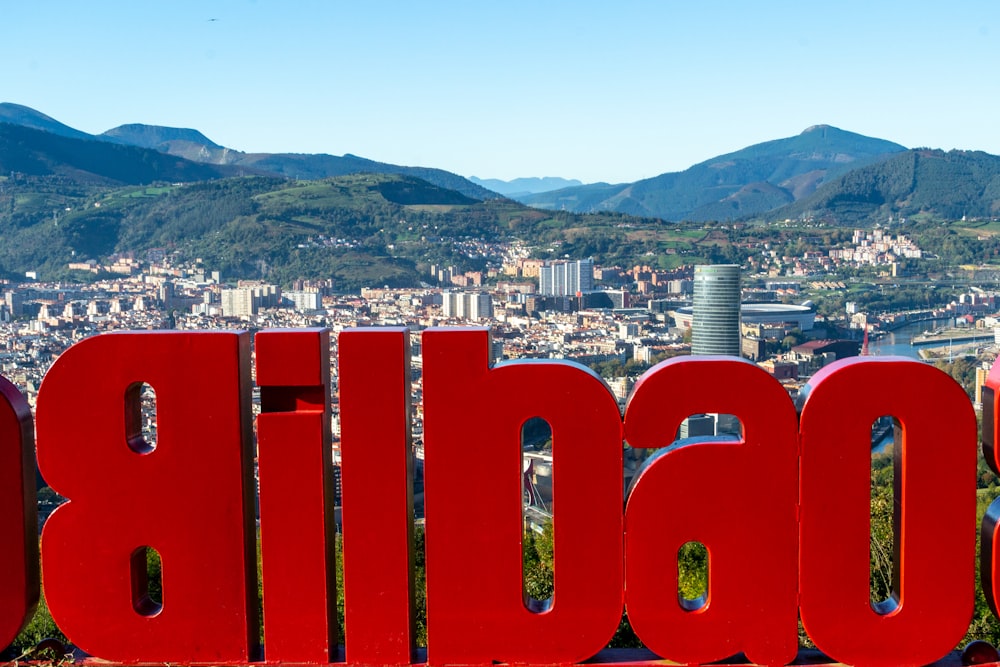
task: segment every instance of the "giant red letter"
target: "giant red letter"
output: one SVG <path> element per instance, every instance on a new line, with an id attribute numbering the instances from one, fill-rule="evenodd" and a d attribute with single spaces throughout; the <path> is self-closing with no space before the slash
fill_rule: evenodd
<path id="1" fill-rule="evenodd" d="M 983 517 L 980 533 L 980 575 L 982 588 L 987 601 L 995 616 L 1000 617 L 1000 549 L 997 544 L 1000 540 L 1000 497 L 991 503 Z M 1000 413 L 1000 364 L 995 364 L 988 376 L 982 394 L 982 447 L 984 459 L 994 473 L 1000 474 L 1000 450 L 997 445 L 1000 441 L 1000 423 L 997 418 Z"/>
<path id="2" fill-rule="evenodd" d="M 616 401 L 606 385 L 586 368 L 563 362 L 509 362 L 490 368 L 491 339 L 487 329 L 428 329 L 422 335 L 423 351 L 428 660 L 432 664 L 483 664 L 491 661 L 546 664 L 586 660 L 607 644 L 618 626 L 622 609 L 622 460 L 621 421 Z M 554 592 L 552 607 L 541 614 L 529 610 L 524 592 L 522 569 L 522 425 L 534 416 L 547 420 L 553 436 Z"/>
<path id="3" fill-rule="evenodd" d="M 796 522 L 797 430 L 795 409 L 786 391 L 763 370 L 744 360 L 715 357 L 678 358 L 662 362 L 640 378 L 628 402 L 625 415 L 625 440 L 634 448 L 664 448 L 673 442 L 684 418 L 710 411 L 738 416 L 744 428 L 741 441 L 684 441 L 655 455 L 640 472 L 630 489 L 626 511 L 626 610 L 633 628 L 647 647 L 666 659 L 682 662 L 712 662 L 742 651 L 758 664 L 784 664 L 795 657 L 797 649 L 796 588 Z M 680 548 L 688 542 L 702 542 L 709 553 L 707 598 L 700 605 L 686 604 L 679 598 L 677 561 Z"/>
<path id="4" fill-rule="evenodd" d="M 244 333 L 120 333 L 84 339 L 65 352 L 55 363 L 42 383 L 37 406 L 38 459 L 41 471 L 54 490 L 69 499 L 47 520 L 42 537 L 42 567 L 47 603 L 57 624 L 79 648 L 111 661 L 134 662 L 246 663 L 258 641 L 250 410 L 249 336 Z M 141 436 L 139 393 L 144 382 L 155 390 L 157 433 L 154 447 Z M 153 604 L 146 591 L 145 547 L 155 549 L 162 558 L 163 606 Z"/>
<path id="5" fill-rule="evenodd" d="M 256 383 L 260 387 L 261 413 L 257 419 L 264 624 L 265 661 L 304 664 L 324 664 L 336 661 L 336 587 L 334 567 L 333 472 L 330 432 L 330 349 L 328 329 L 301 329 L 297 330 L 265 330 L 255 335 Z"/>
<path id="6" fill-rule="evenodd" d="M 800 426 L 801 455 L 800 594 L 801 618 L 806 631 L 819 649 L 843 663 L 881 666 L 926 665 L 950 652 L 965 634 L 973 611 L 975 535 L 970 527 L 975 517 L 976 422 L 970 399 L 950 377 L 935 368 L 910 359 L 887 357 L 870 359 L 857 358 L 836 362 L 817 373 L 806 387 Z M 902 441 L 893 443 L 897 460 L 895 502 L 899 508 L 894 529 L 898 547 L 893 566 L 895 583 L 892 598 L 877 610 L 870 601 L 870 452 L 873 421 L 890 414 L 902 424 Z"/>
<path id="7" fill-rule="evenodd" d="M 349 664 L 382 665 L 409 665 L 415 649 L 413 459 L 411 444 L 410 401 L 411 368 L 408 330 L 404 328 L 359 329 L 346 330 L 338 336 L 338 357 L 341 418 L 343 517 L 344 540 L 343 545 L 345 608 L 345 653 Z"/>
<path id="8" fill-rule="evenodd" d="M 19 390 L 0 375 L 0 535 L 4 535 L 4 546 L 0 551 L 0 576 L 3 580 L 0 590 L 0 649 L 11 643 L 31 617 L 36 607 L 39 595 L 38 563 L 37 510 L 32 420 L 29 407 Z"/>

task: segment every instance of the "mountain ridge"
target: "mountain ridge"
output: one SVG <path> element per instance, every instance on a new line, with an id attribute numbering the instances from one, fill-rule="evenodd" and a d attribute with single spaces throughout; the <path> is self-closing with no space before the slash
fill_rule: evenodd
<path id="1" fill-rule="evenodd" d="M 766 213 L 778 200 L 790 197 L 792 201 L 808 195 L 828 179 L 854 168 L 906 150 L 902 145 L 850 132 L 828 125 L 813 125 L 797 135 L 760 143 L 698 163 L 681 172 L 669 172 L 633 183 L 588 185 L 518 198 L 521 202 L 532 206 L 581 212 L 605 210 L 668 220 L 688 220 L 735 219 Z M 781 197 L 745 197 L 740 194 L 748 185 L 765 182 L 786 192 Z"/>
<path id="2" fill-rule="evenodd" d="M 558 177 L 521 177 L 506 181 L 499 179 L 480 179 L 475 176 L 469 176 L 470 181 L 505 196 L 513 198 L 570 187 L 584 185 L 577 179 L 569 179 Z"/>
<path id="3" fill-rule="evenodd" d="M 60 136 L 78 139 L 92 139 L 93 136 L 64 124 L 32 108 L 17 103 L 0 103 L 0 122 L 12 124 L 52 133 Z"/>
<path id="4" fill-rule="evenodd" d="M 814 125 L 793 136 L 760 143 L 706 160 L 680 172 L 670 172 L 632 183 L 579 185 L 510 198 L 544 210 L 623 214 L 666 221 L 684 220 L 697 222 L 820 218 L 847 225 L 922 214 L 947 218 L 996 216 L 1000 211 L 1000 158 L 981 151 L 908 150 L 894 142 L 868 137 L 827 125 Z M 0 176 L 56 177 L 60 182 L 105 187 L 154 183 L 194 182 L 242 175 L 314 180 L 360 173 L 394 174 L 422 180 L 465 197 L 486 202 L 503 196 L 456 174 L 428 167 L 407 167 L 378 162 L 348 153 L 340 157 L 322 154 L 250 154 L 223 147 L 195 129 L 135 124 L 120 126 L 99 135 L 88 135 L 23 105 L 0 103 Z M 509 186 L 543 188 L 570 182 L 556 177 L 495 181 Z"/>
<path id="5" fill-rule="evenodd" d="M 89 139 L 81 139 L 21 125 L 0 121 L 0 173 L 21 174 L 34 177 L 57 176 L 74 182 L 109 185 L 118 184 L 139 185 L 156 181 L 183 182 L 206 180 L 236 175 L 238 169 L 222 166 L 201 164 L 168 154 L 133 146 Z"/>
<path id="6" fill-rule="evenodd" d="M 135 123 L 119 126 L 99 135 L 92 135 L 72 128 L 29 107 L 12 103 L 0 103 L 0 122 L 26 127 L 81 141 L 94 141 L 152 150 L 200 164 L 234 168 L 230 173 L 246 172 L 299 179 L 316 179 L 361 172 L 401 174 L 420 178 L 440 187 L 457 191 L 466 196 L 481 200 L 493 199 L 501 196 L 456 174 L 432 167 L 412 167 L 379 162 L 347 154 L 341 157 L 324 154 L 279 154 L 247 153 L 220 146 L 197 130 Z"/>

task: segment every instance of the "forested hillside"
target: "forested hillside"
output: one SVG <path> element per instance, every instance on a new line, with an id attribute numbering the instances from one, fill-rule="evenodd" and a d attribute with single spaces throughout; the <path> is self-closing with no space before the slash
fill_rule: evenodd
<path id="1" fill-rule="evenodd" d="M 981 152 L 918 149 L 901 153 L 881 162 L 849 172 L 818 189 L 814 194 L 773 213 L 771 219 L 793 218 L 814 218 L 842 224 L 887 220 L 890 216 L 911 218 L 918 216 L 953 220 L 994 216 L 1000 213 L 1000 157 Z"/>

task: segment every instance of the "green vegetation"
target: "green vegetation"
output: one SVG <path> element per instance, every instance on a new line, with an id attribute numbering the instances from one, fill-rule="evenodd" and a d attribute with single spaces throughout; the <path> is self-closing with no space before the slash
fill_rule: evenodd
<path id="1" fill-rule="evenodd" d="M 622 363 L 618 358 L 589 365 L 591 369 L 605 379 L 611 379 L 628 376 L 634 377 L 639 375 L 658 363 L 681 353 L 666 351 L 653 356 L 648 364 L 631 358 Z"/>
<path id="2" fill-rule="evenodd" d="M 980 152 L 917 149 L 894 155 L 877 163 L 851 171 L 817 189 L 815 193 L 767 215 L 772 220 L 807 217 L 843 224 L 885 222 L 892 217 L 919 220 L 959 220 L 963 218 L 990 218 L 1000 213 L 1000 157 Z"/>
<path id="3" fill-rule="evenodd" d="M 689 225 L 670 226 L 613 213 L 582 215 L 534 210 L 508 200 L 474 201 L 463 195 L 407 176 L 356 174 L 317 181 L 300 182 L 264 177 L 231 178 L 190 184 L 116 188 L 76 185 L 50 178 L 24 178 L 0 191 L 0 275 L 19 275 L 34 269 L 45 279 L 69 277 L 68 262 L 105 259 L 117 253 L 134 253 L 140 258 L 153 247 L 177 252 L 182 260 L 202 259 L 205 265 L 230 277 L 263 278 L 285 285 L 298 278 L 334 278 L 338 288 L 345 291 L 368 285 L 413 286 L 428 278 L 417 269 L 433 263 L 470 270 L 485 270 L 485 260 L 470 243 L 528 239 L 537 246 L 537 257 L 592 257 L 606 265 L 646 263 L 662 270 L 702 261 L 741 261 L 747 253 L 736 244 L 734 232 Z"/>
<path id="4" fill-rule="evenodd" d="M 56 625 L 52 618 L 45 601 L 44 595 L 42 594 L 35 614 L 27 626 L 17 637 L 8 651 L 15 660 L 20 659 L 31 658 L 34 650 L 43 640 L 54 639 L 65 645 L 69 641 Z M 61 660 L 61 656 L 49 656 L 55 660 Z"/>
<path id="5" fill-rule="evenodd" d="M 919 223 L 913 226 L 913 238 L 921 248 L 937 257 L 942 265 L 951 266 L 966 264 L 986 264 L 1000 262 L 1000 234 L 996 233 L 1000 223 L 966 223 L 961 221 L 946 223 L 937 222 L 929 223 Z"/>

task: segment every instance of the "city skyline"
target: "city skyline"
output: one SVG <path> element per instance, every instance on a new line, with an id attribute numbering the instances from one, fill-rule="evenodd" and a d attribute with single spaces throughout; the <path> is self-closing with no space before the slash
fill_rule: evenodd
<path id="1" fill-rule="evenodd" d="M 835 8 L 772 2 L 766 7 L 717 2 L 694 6 L 640 2 L 473 5 L 437 2 L 426 5 L 303 3 L 292 9 L 274 2 L 234 0 L 209 4 L 180 1 L 161 11 L 115 3 L 7 3 L 4 8 L 7 33 L 0 47 L 5 66 L 4 101 L 26 105 L 83 131 L 96 134 L 128 122 L 197 128 L 218 144 L 246 152 L 350 153 L 389 163 L 434 167 L 481 178 L 557 176 L 588 181 L 626 182 L 686 168 L 698 162 L 760 142 L 793 135 L 814 124 L 825 124 L 914 147 L 974 149 L 1000 154 L 1000 142 L 992 132 L 993 110 L 1000 98 L 994 67 L 1000 60 L 1000 6 L 983 1 L 951 6 L 843 3 Z"/>

